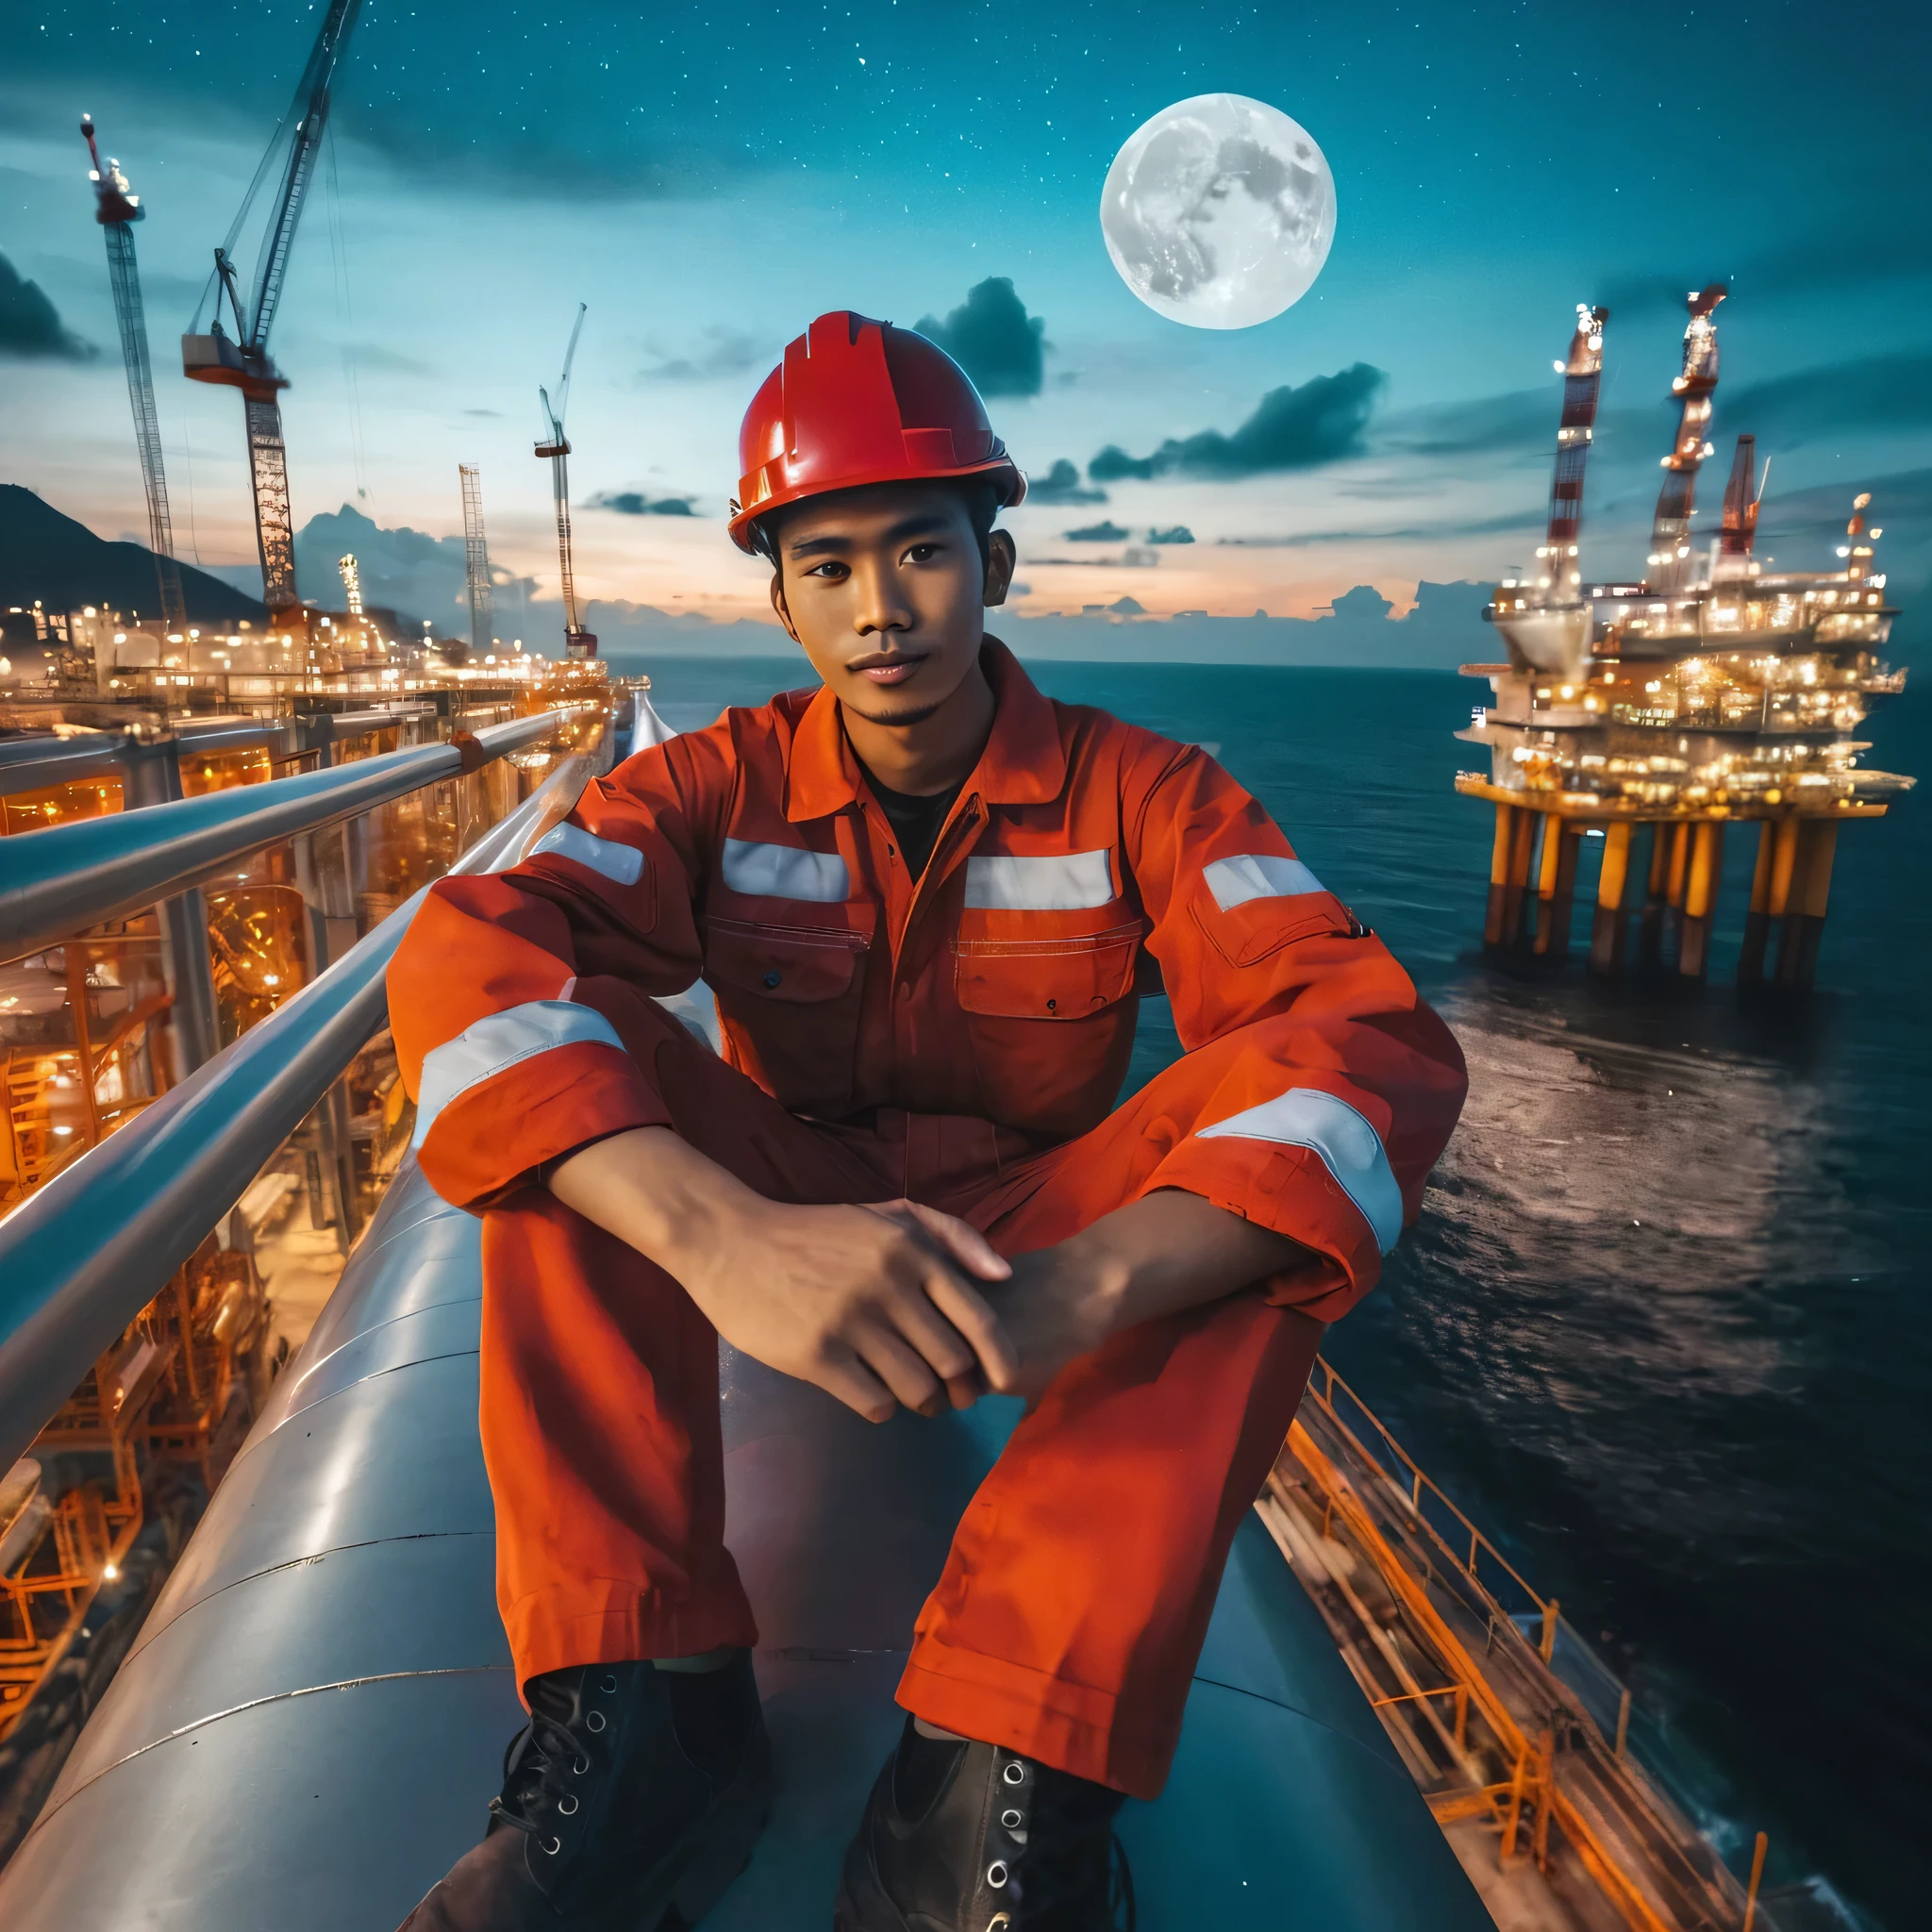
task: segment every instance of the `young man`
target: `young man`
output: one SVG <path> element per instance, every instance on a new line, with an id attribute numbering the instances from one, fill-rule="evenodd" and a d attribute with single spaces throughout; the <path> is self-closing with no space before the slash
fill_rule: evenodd
<path id="1" fill-rule="evenodd" d="M 745 417 L 735 540 L 774 562 L 773 607 L 822 682 L 629 759 L 508 874 L 439 883 L 391 968 L 391 1014 L 428 1180 L 485 1221 L 481 1434 L 497 1511 L 499 1599 L 529 1714 L 487 1836 L 416 1910 L 412 1932 L 656 1926 L 695 1921 L 745 1861 L 764 1815 L 772 1773 L 749 1658 L 757 1631 L 724 1541 L 717 1338 L 877 1419 L 1018 1390 L 1032 1403 L 962 1525 L 918 1624 L 899 1696 L 908 1720 L 849 1849 L 835 1910 L 841 1932 L 1100 1932 L 1115 1924 L 1111 1818 L 1124 1794 L 1158 1795 L 1232 1536 L 1289 1429 L 1321 1330 L 1372 1286 L 1457 1118 L 1465 1080 L 1456 1043 L 1379 941 L 1303 866 L 1265 812 L 1200 750 L 1041 696 L 981 620 L 1007 593 L 1016 553 L 992 519 L 1025 489 L 963 373 L 918 335 L 839 312 L 791 344 Z M 1165 984 L 1186 1056 L 1116 1110 L 1141 992 Z M 726 1052 L 720 1060 L 654 1003 L 703 977 L 715 992 Z"/>

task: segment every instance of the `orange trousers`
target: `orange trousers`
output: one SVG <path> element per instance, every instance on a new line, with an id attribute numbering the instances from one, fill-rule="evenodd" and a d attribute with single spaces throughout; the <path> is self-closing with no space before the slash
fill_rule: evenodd
<path id="1" fill-rule="evenodd" d="M 943 1570 L 920 1616 L 898 1702 L 931 1723 L 1147 1799 L 1159 1793 L 1177 1742 L 1185 1701 L 1233 1536 L 1287 1435 L 1320 1340 L 1322 1324 L 1255 1291 L 1125 1331 L 1065 1369 L 1019 1425 L 958 1525 Z M 548 1195 L 527 1189 L 485 1214 L 481 1431 L 498 1522 L 498 1596 L 521 1684 L 547 1670 L 757 1643 L 754 1619 L 725 1541 L 716 1331 L 672 1277 Z M 606 1012 L 686 1140 L 771 1199 L 841 1204 L 911 1196 L 973 1222 L 1007 1255 L 1051 1246 L 1138 1195 L 1161 1155 L 1189 1128 L 1241 1045 L 1238 1034 L 1187 1056 L 1087 1135 L 1041 1154 L 979 1121 L 885 1114 L 867 1131 L 798 1119 L 633 989 L 608 978 L 579 982 L 575 997 Z"/>

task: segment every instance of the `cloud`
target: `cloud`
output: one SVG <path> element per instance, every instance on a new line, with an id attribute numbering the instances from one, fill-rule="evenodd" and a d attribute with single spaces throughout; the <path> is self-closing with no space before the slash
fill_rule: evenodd
<path id="1" fill-rule="evenodd" d="M 1315 375 L 1299 387 L 1286 385 L 1266 393 L 1253 414 L 1231 435 L 1209 429 L 1181 440 L 1169 439 L 1150 457 L 1136 459 L 1117 445 L 1108 445 L 1089 464 L 1089 476 L 1100 483 L 1130 476 L 1147 479 L 1174 471 L 1214 478 L 1236 478 L 1262 473 L 1310 467 L 1360 453 L 1370 412 L 1386 379 L 1382 371 L 1360 361 L 1333 375 Z"/>
<path id="2" fill-rule="evenodd" d="M 669 358 L 654 344 L 646 345 L 659 359 L 640 372 L 641 379 L 651 381 L 702 381 L 744 375 L 769 358 L 754 337 L 713 325 L 705 331 L 705 344 L 691 353 Z"/>
<path id="3" fill-rule="evenodd" d="M 1099 523 L 1064 532 L 1065 541 L 1083 542 L 1116 542 L 1127 538 L 1130 533 L 1126 528 L 1114 524 L 1109 520 L 1104 520 Z"/>
<path id="4" fill-rule="evenodd" d="M 1045 476 L 1028 478 L 1028 501 L 1047 505 L 1095 505 L 1108 501 L 1107 491 L 1083 486 L 1079 470 L 1070 459 L 1057 459 Z"/>
<path id="5" fill-rule="evenodd" d="M 1196 541 L 1191 529 L 1184 525 L 1177 525 L 1164 529 L 1157 527 L 1149 530 L 1147 541 L 1151 544 L 1192 544 Z"/>
<path id="6" fill-rule="evenodd" d="M 461 412 L 467 417 L 484 419 L 501 419 L 504 412 L 489 408 L 478 408 L 466 409 Z"/>
<path id="7" fill-rule="evenodd" d="M 1788 444 L 1820 433 L 1839 434 L 1855 428 L 1913 429 L 1932 422 L 1932 352 L 1906 351 L 1831 365 L 1817 366 L 1716 394 L 1721 422 L 1730 429 L 1772 435 Z"/>
<path id="8" fill-rule="evenodd" d="M 951 311 L 943 323 L 929 314 L 915 325 L 916 330 L 955 358 L 985 396 L 1038 395 L 1043 383 L 1044 321 L 1029 315 L 1008 277 L 991 277 L 973 287 L 962 306 Z"/>
<path id="9" fill-rule="evenodd" d="M 47 358 L 77 361 L 93 359 L 99 350 L 65 326 L 53 304 L 35 282 L 23 279 L 6 256 L 0 253 L 0 356 L 22 358 Z"/>
<path id="10" fill-rule="evenodd" d="M 1429 524 L 1374 528 L 1323 528 L 1272 535 L 1225 537 L 1216 540 L 1220 546 L 1273 549 L 1311 547 L 1331 543 L 1354 543 L 1394 541 L 1414 541 L 1482 535 L 1534 531 L 1543 521 L 1545 510 L 1541 504 L 1516 511 L 1472 519 L 1446 519 Z"/>
<path id="11" fill-rule="evenodd" d="M 354 363 L 364 369 L 393 373 L 420 377 L 431 377 L 441 374 L 432 364 L 380 343 L 361 341 L 344 343 L 344 352 Z"/>
<path id="12" fill-rule="evenodd" d="M 614 492 L 599 492 L 589 499 L 585 507 L 608 509 L 627 516 L 660 516 L 693 517 L 699 514 L 694 506 L 695 498 L 690 495 L 651 498 L 640 491 Z"/>
<path id="13" fill-rule="evenodd" d="M 1383 423 L 1378 440 L 1391 447 L 1424 456 L 1457 456 L 1507 451 L 1533 452 L 1541 460 L 1553 445 L 1561 405 L 1560 388 L 1555 384 L 1459 402 L 1406 410 Z"/>

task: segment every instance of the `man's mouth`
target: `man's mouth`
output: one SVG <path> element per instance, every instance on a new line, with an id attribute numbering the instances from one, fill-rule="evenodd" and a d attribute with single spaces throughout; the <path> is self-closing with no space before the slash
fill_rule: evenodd
<path id="1" fill-rule="evenodd" d="M 925 660 L 924 655 L 894 654 L 876 655 L 854 660 L 847 668 L 878 686 L 891 686 L 906 682 L 918 671 Z"/>

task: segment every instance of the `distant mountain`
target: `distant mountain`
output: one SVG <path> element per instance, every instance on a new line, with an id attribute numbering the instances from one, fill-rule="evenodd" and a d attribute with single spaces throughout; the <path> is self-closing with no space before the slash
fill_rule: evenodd
<path id="1" fill-rule="evenodd" d="M 153 552 L 138 542 L 106 541 L 22 485 L 0 484 L 0 613 L 12 607 L 29 608 L 38 600 L 47 610 L 62 612 L 91 605 L 151 618 L 159 615 L 159 595 Z M 203 571 L 183 563 L 179 566 L 188 618 L 194 623 L 267 622 L 265 605 Z"/>

